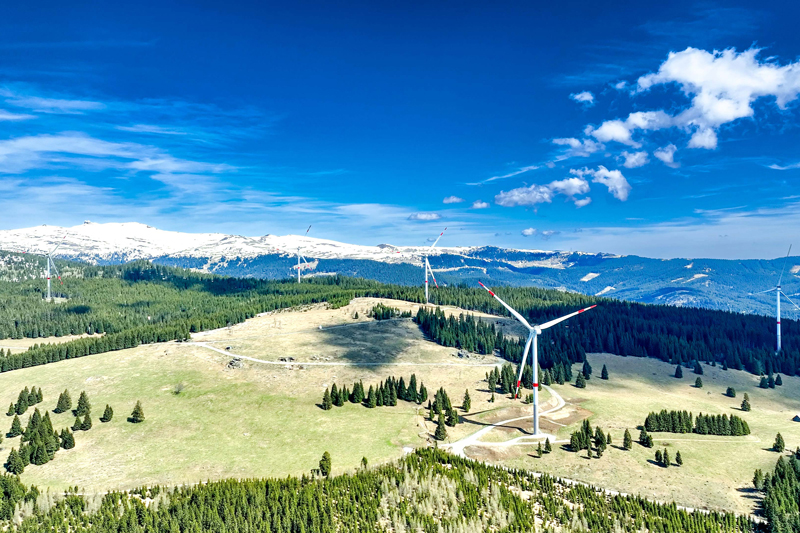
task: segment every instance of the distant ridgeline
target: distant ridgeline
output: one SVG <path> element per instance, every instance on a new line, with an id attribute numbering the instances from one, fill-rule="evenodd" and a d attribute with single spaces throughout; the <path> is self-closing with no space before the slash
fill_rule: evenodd
<path id="1" fill-rule="evenodd" d="M 746 517 L 726 513 L 680 510 L 673 504 L 659 504 L 633 496 L 611 495 L 592 487 L 568 484 L 546 474 L 540 476 L 521 470 L 509 470 L 462 458 L 431 448 L 419 450 L 391 464 L 332 477 L 228 480 L 174 488 L 146 487 L 125 493 L 113 492 L 104 495 L 98 510 L 89 511 L 85 498 L 72 492 L 55 499 L 21 483 L 17 477 L 0 476 L 0 525 L 15 533 L 37 533 L 43 531 L 68 531 L 72 533 L 167 532 L 245 532 L 306 533 L 413 531 L 474 532 L 587 531 L 743 533 L 757 531 L 757 525 Z M 28 508 L 27 518 L 18 525 L 10 520 L 15 506 Z"/>
<path id="2" fill-rule="evenodd" d="M 183 339 L 193 332 L 233 325 L 266 311 L 323 302 L 339 308 L 355 297 L 383 297 L 421 303 L 424 297 L 423 288 L 385 284 L 364 279 L 333 276 L 310 278 L 299 284 L 292 280 L 269 281 L 250 278 L 231 278 L 151 264 L 145 261 L 113 266 L 96 266 L 58 261 L 64 284 L 53 284 L 65 302 L 47 304 L 42 299 L 46 281 L 40 278 L 0 281 L 0 338 L 33 338 L 91 333 L 90 337 L 61 344 L 34 347 L 27 352 L 2 357 L 2 371 L 154 342 Z M 548 330 L 540 338 L 540 361 L 545 369 L 583 361 L 587 352 L 606 352 L 623 355 L 652 357 L 675 364 L 696 361 L 715 362 L 727 367 L 745 369 L 753 373 L 779 373 L 796 376 L 800 370 L 800 322 L 783 320 L 784 350 L 774 353 L 774 318 L 692 308 L 638 304 L 547 289 L 498 287 L 495 292 L 533 323 L 540 323 L 597 302 L 598 308 Z M 424 332 L 435 342 L 485 354 L 497 349 L 509 361 L 518 363 L 523 349 L 519 340 L 505 338 L 493 327 L 467 317 L 445 319 L 444 315 L 424 311 L 416 318 Z M 461 285 L 432 290 L 431 303 L 507 316 L 507 311 L 483 290 Z M 39 268 L 39 260 L 31 257 L 30 264 L 15 262 L 15 271 Z"/>

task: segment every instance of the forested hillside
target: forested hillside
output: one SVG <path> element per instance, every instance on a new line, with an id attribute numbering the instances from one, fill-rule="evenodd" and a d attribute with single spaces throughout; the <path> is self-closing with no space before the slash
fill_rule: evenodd
<path id="1" fill-rule="evenodd" d="M 686 512 L 673 505 L 656 504 L 637 497 L 610 495 L 594 488 L 566 484 L 546 475 L 539 477 L 525 471 L 510 471 L 425 448 L 392 464 L 333 477 L 297 478 L 214 482 L 191 487 L 168 489 L 153 487 L 127 493 L 110 493 L 104 496 L 98 510 L 89 512 L 87 502 L 75 493 L 55 501 L 5 476 L 9 491 L 0 494 L 4 510 L 17 502 L 36 501 L 38 509 L 18 526 L 7 522 L 9 531 L 28 533 L 47 531 L 69 531 L 73 533 L 214 531 L 225 532 L 384 532 L 421 531 L 433 533 L 444 532 L 614 531 L 635 532 L 754 532 L 757 526 L 747 518 L 725 513 Z M 320 470 L 330 470 L 331 458 L 320 461 Z"/>

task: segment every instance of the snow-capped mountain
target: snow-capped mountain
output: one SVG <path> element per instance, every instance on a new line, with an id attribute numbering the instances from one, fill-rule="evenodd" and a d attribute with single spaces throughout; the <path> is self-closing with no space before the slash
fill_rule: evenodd
<path id="1" fill-rule="evenodd" d="M 775 285 L 784 263 L 784 259 L 738 261 L 710 259 L 661 259 L 575 252 L 506 249 L 494 247 L 400 247 L 387 244 L 364 246 L 297 235 L 252 237 L 214 233 L 184 233 L 160 230 L 140 223 L 115 223 L 99 224 L 88 222 L 71 228 L 48 226 L 0 231 L 0 250 L 44 255 L 61 244 L 54 256 L 97 264 L 110 264 L 148 258 L 156 263 L 233 276 L 275 279 L 296 275 L 298 247 L 309 262 L 301 267 L 304 276 L 340 274 L 368 278 L 384 282 L 410 285 L 422 283 L 421 257 L 428 252 L 438 283 L 476 285 L 479 279 L 487 283 L 545 287 L 642 302 L 774 314 L 774 300 L 771 294 L 753 295 Z M 792 257 L 787 264 L 783 279 L 783 290 L 795 301 L 800 295 L 800 258 Z M 784 311 L 786 318 L 800 318 L 800 312 L 791 308 Z M 4 269 L 4 261 L 13 266 L 14 257 L 0 258 L 0 272 Z M 15 271 L 5 277 L 11 279 L 21 274 Z"/>

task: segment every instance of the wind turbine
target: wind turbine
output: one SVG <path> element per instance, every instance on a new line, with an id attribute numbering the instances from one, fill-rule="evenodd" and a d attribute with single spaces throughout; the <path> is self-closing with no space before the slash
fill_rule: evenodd
<path id="1" fill-rule="evenodd" d="M 782 291 L 781 286 L 782 277 L 791 251 L 791 244 L 789 250 L 785 259 L 781 273 L 776 287 L 755 294 L 764 294 L 769 292 L 776 291 L 776 330 L 777 334 L 776 351 L 780 351 L 782 346 L 781 341 L 781 294 L 796 308 L 800 311 L 800 307 L 794 302 Z"/>
<path id="2" fill-rule="evenodd" d="M 301 281 L 301 259 L 308 265 L 308 261 L 302 255 L 300 249 L 300 242 L 298 242 L 297 253 L 297 280 L 299 284 Z M 310 224 L 305 234 L 306 238 L 311 228 Z"/>
<path id="3" fill-rule="evenodd" d="M 47 282 L 47 300 L 48 302 L 52 301 L 51 288 L 51 267 L 55 271 L 59 281 L 63 286 L 63 282 L 52 258 L 52 256 L 58 249 L 62 245 L 66 238 L 66 235 L 54 249 L 50 252 L 46 254 L 47 262 L 46 276 Z"/>
<path id="4" fill-rule="evenodd" d="M 520 366 L 518 379 L 514 398 L 518 397 L 523 372 L 526 360 L 532 344 L 533 346 L 533 359 L 532 364 L 534 380 L 533 387 L 533 407 L 534 437 L 540 434 L 539 430 L 538 377 L 538 337 L 542 331 L 551 327 L 570 318 L 596 307 L 596 304 L 542 324 L 531 326 L 525 318 L 502 300 L 492 291 L 480 282 L 478 283 L 485 289 L 499 302 L 519 321 L 529 330 L 529 335 L 526 342 Z"/>
<path id="5" fill-rule="evenodd" d="M 428 260 L 428 256 L 430 252 L 436 245 L 446 230 L 448 228 L 445 228 L 436 239 L 425 254 L 424 259 L 425 278 L 424 280 L 425 294 L 426 306 L 429 302 L 429 286 L 428 277 L 429 273 L 433 280 L 436 287 L 438 288 L 438 284 L 431 268 Z"/>

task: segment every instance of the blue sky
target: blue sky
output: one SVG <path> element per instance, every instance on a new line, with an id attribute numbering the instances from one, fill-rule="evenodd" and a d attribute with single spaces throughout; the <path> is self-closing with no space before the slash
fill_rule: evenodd
<path id="1" fill-rule="evenodd" d="M 230 232 L 249 235 L 301 233 L 312 223 L 314 236 L 364 244 L 422 244 L 448 226 L 444 244 L 597 251 L 664 257 L 779 257 L 793 239 L 800 247 L 800 62 L 800 41 L 795 26 L 800 7 L 767 8 L 764 3 L 651 2 L 561 2 L 556 6 L 486 2 L 328 3 L 157 2 L 126 5 L 44 2 L 33 8 L 19 2 L 0 7 L 0 227 L 5 229 L 43 224 L 74 225 L 85 221 L 138 221 L 170 230 Z"/>

